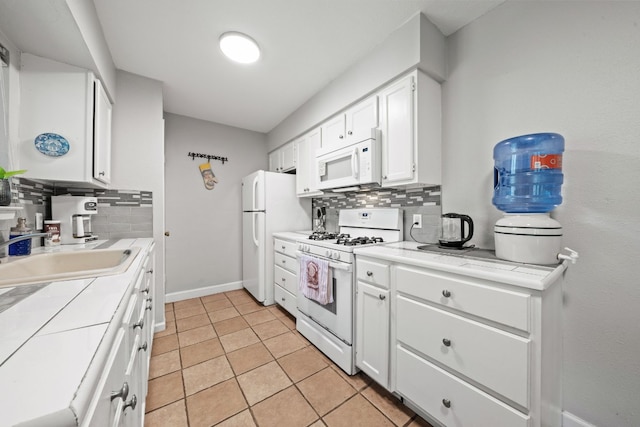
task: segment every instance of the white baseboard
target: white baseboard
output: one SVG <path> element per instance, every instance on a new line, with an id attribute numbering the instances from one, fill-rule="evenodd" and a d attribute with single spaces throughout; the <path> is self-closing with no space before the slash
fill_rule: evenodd
<path id="1" fill-rule="evenodd" d="M 208 286 L 208 287 L 170 293 L 165 295 L 165 302 L 168 303 L 190 299 L 209 295 L 233 290 L 242 289 L 242 281 L 237 281 L 224 284 Z"/>
<path id="2" fill-rule="evenodd" d="M 166 329 L 166 323 L 165 321 L 161 321 L 163 322 L 156 323 L 154 327 L 154 333 L 156 333 L 162 331 Z"/>
<path id="3" fill-rule="evenodd" d="M 566 411 L 562 411 L 562 426 L 565 427 L 596 427 L 596 426 L 583 420 L 576 416 Z"/>

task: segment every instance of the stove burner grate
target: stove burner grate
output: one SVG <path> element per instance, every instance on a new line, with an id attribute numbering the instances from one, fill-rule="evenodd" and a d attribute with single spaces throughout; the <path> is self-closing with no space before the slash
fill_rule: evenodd
<path id="1" fill-rule="evenodd" d="M 354 246 L 367 244 L 382 243 L 384 238 L 378 237 L 365 237 L 351 238 L 347 236 L 342 238 L 340 236 L 336 242 L 336 243 L 340 245 L 350 246 Z"/>

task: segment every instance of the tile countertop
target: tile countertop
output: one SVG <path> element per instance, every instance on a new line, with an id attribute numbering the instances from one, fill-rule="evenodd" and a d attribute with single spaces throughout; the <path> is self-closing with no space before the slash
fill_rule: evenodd
<path id="1" fill-rule="evenodd" d="M 504 283 L 539 291 L 544 291 L 555 282 L 567 267 L 567 260 L 555 266 L 546 266 L 511 262 L 496 258 L 492 251 L 480 249 L 468 252 L 463 255 L 423 251 L 417 248 L 425 244 L 415 242 L 406 241 L 365 247 L 353 249 L 356 256 L 368 256 L 390 261 L 422 267 Z"/>
<path id="2" fill-rule="evenodd" d="M 307 239 L 312 234 L 312 230 L 304 230 L 300 231 L 296 231 L 278 232 L 273 233 L 273 237 L 293 241 L 298 241 Z"/>
<path id="3" fill-rule="evenodd" d="M 90 242 L 83 245 L 64 245 L 55 248 L 56 252 L 100 248 L 123 249 L 134 247 L 141 248 L 129 268 L 121 274 L 46 283 L 34 287 L 27 296 L 21 295 L 0 313 L 0 400 L 2 408 L 2 425 L 12 425 L 27 422 L 31 425 L 66 425 L 81 418 L 92 396 L 95 384 L 101 372 L 93 372 L 91 362 L 95 359 L 101 359 L 101 353 L 97 351 L 102 341 L 110 339 L 110 323 L 123 297 L 132 285 L 149 249 L 153 244 L 153 238 Z M 13 295 L 21 286 L 1 288 L 0 303 Z M 48 251 L 44 249 L 33 250 L 33 254 Z"/>

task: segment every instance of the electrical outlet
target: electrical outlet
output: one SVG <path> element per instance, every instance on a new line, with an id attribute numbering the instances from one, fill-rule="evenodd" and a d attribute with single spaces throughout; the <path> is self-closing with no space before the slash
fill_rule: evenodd
<path id="1" fill-rule="evenodd" d="M 421 214 L 413 214 L 413 228 L 422 228 L 422 218 Z"/>

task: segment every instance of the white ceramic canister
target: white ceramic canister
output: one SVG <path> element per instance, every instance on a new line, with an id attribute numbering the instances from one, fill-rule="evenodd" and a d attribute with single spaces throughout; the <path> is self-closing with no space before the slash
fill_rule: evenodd
<path id="1" fill-rule="evenodd" d="M 559 264 L 558 255 L 561 249 L 562 241 L 562 227 L 559 222 L 551 218 L 548 213 L 536 213 L 532 214 L 507 214 L 495 223 L 494 231 L 496 256 L 501 259 L 518 262 L 536 264 Z"/>

